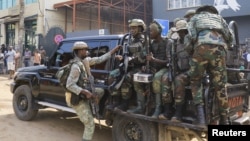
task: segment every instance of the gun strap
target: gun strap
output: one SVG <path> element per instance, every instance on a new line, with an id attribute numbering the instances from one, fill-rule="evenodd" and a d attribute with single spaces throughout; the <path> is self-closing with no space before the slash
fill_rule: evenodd
<path id="1" fill-rule="evenodd" d="M 125 59 L 124 62 L 124 67 L 125 71 L 124 75 L 123 75 L 121 80 L 116 84 L 115 89 L 119 89 L 121 86 L 126 76 L 127 72 L 128 64 L 128 60 L 129 60 L 127 56 L 126 58 L 123 59 Z"/>

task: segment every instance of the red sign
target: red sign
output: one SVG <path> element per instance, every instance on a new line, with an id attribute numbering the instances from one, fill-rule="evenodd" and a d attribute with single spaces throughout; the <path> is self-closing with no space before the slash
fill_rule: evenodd
<path id="1" fill-rule="evenodd" d="M 56 44 L 58 44 L 65 38 L 61 35 L 59 34 L 55 36 L 54 39 L 54 40 Z"/>

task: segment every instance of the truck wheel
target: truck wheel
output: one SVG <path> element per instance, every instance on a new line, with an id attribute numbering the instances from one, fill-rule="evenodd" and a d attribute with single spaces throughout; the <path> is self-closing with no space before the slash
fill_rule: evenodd
<path id="1" fill-rule="evenodd" d="M 36 116 L 38 112 L 38 110 L 34 108 L 35 103 L 34 102 L 32 96 L 31 91 L 29 87 L 30 86 L 24 85 L 20 85 L 15 91 L 13 97 L 13 102 L 12 100 L 13 106 L 13 107 L 15 114 L 18 118 L 18 119 L 22 120 L 27 121 L 33 120 Z"/>
<path id="2" fill-rule="evenodd" d="M 113 140 L 116 141 L 157 141 L 157 131 L 156 124 L 155 124 L 152 122 L 142 120 L 138 119 L 135 119 L 124 116 L 116 116 L 113 125 L 112 130 Z"/>

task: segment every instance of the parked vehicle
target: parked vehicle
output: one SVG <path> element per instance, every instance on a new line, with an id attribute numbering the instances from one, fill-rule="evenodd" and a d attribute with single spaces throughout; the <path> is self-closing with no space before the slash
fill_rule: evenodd
<path id="1" fill-rule="evenodd" d="M 11 91 L 13 94 L 13 108 L 16 115 L 20 120 L 27 121 L 34 120 L 39 110 L 46 108 L 53 108 L 74 113 L 76 112 L 65 104 L 65 90 L 59 85 L 59 81 L 56 79 L 55 75 L 58 69 L 65 64 L 67 64 L 69 59 L 73 57 L 71 48 L 75 41 L 83 41 L 87 43 L 91 49 L 90 52 L 90 56 L 94 57 L 102 55 L 118 45 L 126 45 L 129 35 L 125 34 L 126 35 L 110 35 L 70 38 L 63 40 L 53 54 L 47 61 L 47 65 L 43 66 L 36 66 L 26 67 L 18 69 L 15 75 L 13 83 L 11 85 Z M 190 141 L 193 137 L 200 141 L 207 138 L 207 129 L 202 128 L 193 124 L 195 113 L 193 106 L 190 102 L 192 99 L 190 88 L 186 86 L 186 104 L 183 113 L 184 117 L 183 118 L 184 122 L 178 123 L 174 123 L 168 120 L 162 120 L 154 119 L 147 115 L 129 114 L 123 111 L 106 108 L 107 104 L 115 102 L 114 97 L 109 93 L 110 85 L 108 78 L 110 71 L 118 67 L 120 63 L 114 59 L 114 55 L 112 58 L 101 64 L 96 65 L 90 68 L 95 79 L 95 86 L 103 88 L 105 90 L 105 94 L 99 104 L 100 109 L 99 112 L 101 119 L 105 120 L 108 126 L 112 126 L 113 140 L 116 141 L 167 141 L 181 140 Z M 231 124 L 249 124 L 249 92 L 248 88 L 250 83 L 246 80 L 238 79 L 233 79 L 226 88 L 229 99 L 229 104 L 230 108 L 229 113 Z M 218 112 L 216 108 L 217 104 L 215 97 L 210 87 L 209 76 L 204 77 L 204 96 L 207 124 L 218 124 Z M 248 70 L 241 70 L 233 67 L 228 69 L 228 72 L 236 75 L 240 72 L 248 72 Z M 238 55 L 237 50 L 237 44 L 235 44 L 235 48 L 231 52 Z M 154 111 L 153 107 L 149 107 L 149 111 Z M 122 55 L 123 51 L 118 52 L 118 54 Z M 130 106 L 134 106 L 133 100 Z M 152 96 L 150 102 L 154 101 Z"/>

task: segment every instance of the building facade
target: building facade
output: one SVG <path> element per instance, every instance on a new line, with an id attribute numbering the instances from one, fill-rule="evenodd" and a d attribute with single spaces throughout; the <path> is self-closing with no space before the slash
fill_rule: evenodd
<path id="1" fill-rule="evenodd" d="M 24 29 L 23 46 L 33 49 L 42 45 L 46 48 L 51 48 L 56 46 L 61 39 L 66 37 L 67 34 L 79 36 L 85 35 L 83 31 L 90 31 L 86 34 L 105 34 L 106 30 L 109 34 L 128 33 L 128 20 L 135 18 L 139 18 L 144 20 L 147 24 L 152 21 L 152 0 L 145 0 L 141 1 L 135 0 L 90 0 L 92 1 L 87 0 L 0 0 L 0 44 L 11 45 L 18 49 L 18 44 L 20 33 L 20 21 L 24 18 Z M 56 36 L 59 34 L 58 29 L 66 35 L 64 36 Z M 21 5 L 22 1 L 24 2 L 24 8 L 22 9 Z M 24 13 L 23 16 L 19 15 L 23 9 Z M 94 30 L 96 32 L 89 32 Z M 71 34 L 76 33 L 78 34 Z"/>
<path id="2" fill-rule="evenodd" d="M 190 9 L 195 9 L 200 6 L 203 5 L 214 5 L 220 13 L 226 20 L 229 24 L 230 21 L 236 21 L 238 28 L 240 43 L 243 44 L 248 43 L 250 48 L 250 45 L 248 41 L 250 37 L 250 32 L 247 30 L 250 23 L 250 10 L 248 6 L 250 5 L 250 1 L 244 0 L 154 0 L 153 3 L 153 18 L 158 19 L 165 19 L 169 20 L 171 24 L 170 26 L 171 26 L 174 19 L 178 17 L 183 17 L 186 11 Z"/>

